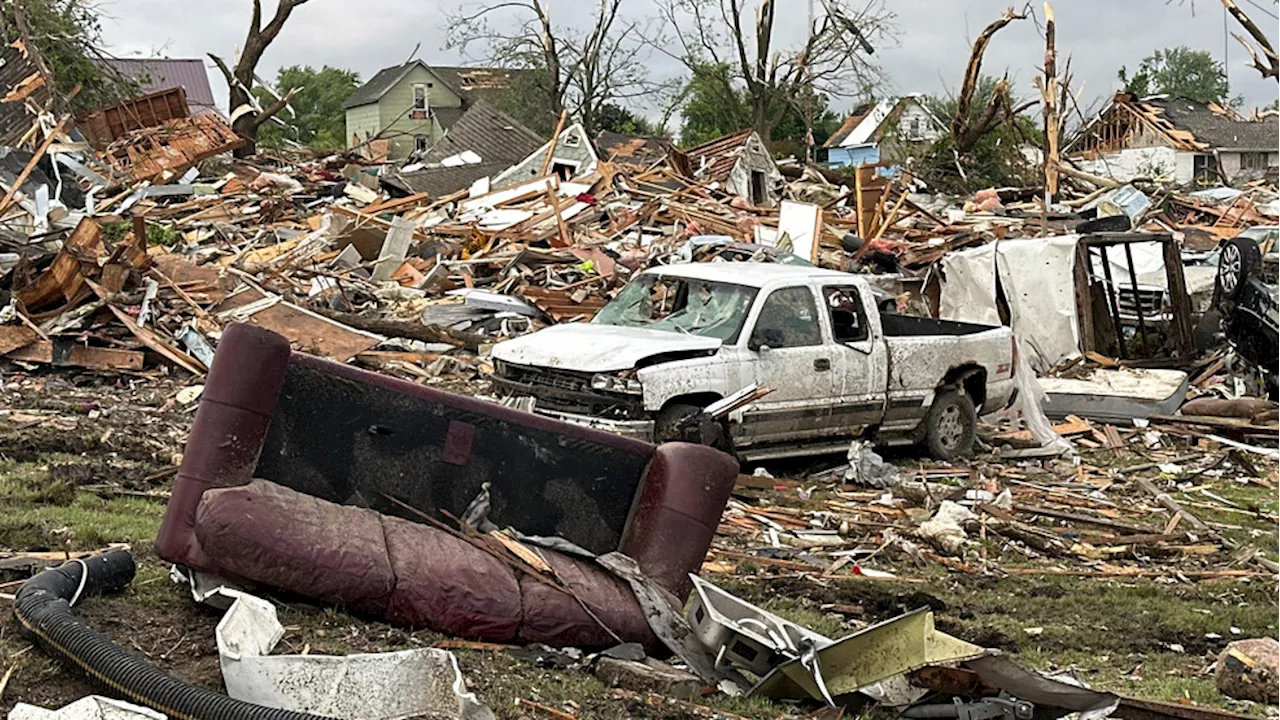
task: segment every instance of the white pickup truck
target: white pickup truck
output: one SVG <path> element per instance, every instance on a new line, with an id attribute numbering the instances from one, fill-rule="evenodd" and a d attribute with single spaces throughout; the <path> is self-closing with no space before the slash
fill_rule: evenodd
<path id="1" fill-rule="evenodd" d="M 1009 329 L 879 312 L 871 286 L 855 275 L 806 266 L 729 262 L 664 266 L 640 273 L 589 323 L 561 324 L 495 346 L 494 391 L 501 396 L 532 396 L 537 413 L 648 440 L 693 439 L 736 452 L 745 461 L 844 451 L 853 437 L 866 436 L 884 444 L 925 443 L 932 454 L 945 460 L 971 451 L 979 412 L 1006 408 L 1013 398 L 1016 347 Z M 697 437 L 689 438 L 690 423 L 706 406 L 754 384 L 773 391 L 714 424 L 701 415 Z"/>

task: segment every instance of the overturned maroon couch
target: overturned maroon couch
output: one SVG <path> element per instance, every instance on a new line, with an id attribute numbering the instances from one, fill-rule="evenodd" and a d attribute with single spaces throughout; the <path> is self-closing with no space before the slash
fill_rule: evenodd
<path id="1" fill-rule="evenodd" d="M 203 393 L 156 546 L 160 557 L 195 569 L 292 591 L 406 625 L 488 640 L 603 645 L 615 641 L 572 598 L 516 573 L 487 554 L 422 523 L 399 503 L 439 518 L 444 510 L 459 517 L 489 483 L 490 521 L 531 535 L 560 536 L 597 555 L 617 550 L 635 559 L 643 573 L 681 600 L 691 589 L 686 574 L 698 571 L 738 472 L 734 458 L 710 448 L 678 442 L 656 446 L 433 389 L 291 351 L 283 336 L 240 323 L 224 331 Z M 653 644 L 639 607 L 626 585 L 588 559 L 543 550 L 556 571 L 623 639 Z"/>

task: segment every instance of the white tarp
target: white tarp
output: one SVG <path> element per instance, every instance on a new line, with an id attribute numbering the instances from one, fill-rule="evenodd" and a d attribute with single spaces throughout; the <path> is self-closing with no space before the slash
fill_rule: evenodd
<path id="1" fill-rule="evenodd" d="M 153 710 L 117 700 L 94 695 L 82 698 L 55 711 L 23 703 L 17 703 L 8 715 L 8 720 L 166 720 L 167 716 Z"/>
<path id="2" fill-rule="evenodd" d="M 1006 240 L 967 250 L 950 253 L 943 260 L 939 314 L 942 319 L 1000 325 L 996 299 L 997 278 L 1009 305 L 1011 327 L 1032 367 L 1041 373 L 1058 362 L 1079 353 L 1079 334 L 1074 291 L 1074 267 L 1077 235 L 1045 238 Z"/>
<path id="3" fill-rule="evenodd" d="M 433 648 L 341 656 L 269 654 L 284 634 L 273 604 L 248 594 L 224 589 L 223 593 L 237 598 L 215 629 L 224 681 L 228 696 L 260 705 L 337 718 L 365 718 L 369 720 L 389 720 L 412 717 L 454 718 L 461 720 L 493 720 L 493 713 L 468 692 L 456 659 L 449 651 Z"/>

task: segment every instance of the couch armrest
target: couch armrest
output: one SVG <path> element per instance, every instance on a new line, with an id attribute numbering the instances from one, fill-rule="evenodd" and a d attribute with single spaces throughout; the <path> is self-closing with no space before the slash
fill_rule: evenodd
<path id="1" fill-rule="evenodd" d="M 194 533 L 196 510 L 206 489 L 244 485 L 252 479 L 289 363 L 291 350 L 287 340 L 278 334 L 250 325 L 233 323 L 223 333 L 203 391 L 155 547 L 157 554 L 166 560 L 207 571 L 216 571 L 216 564 L 202 553 Z"/>
<path id="2" fill-rule="evenodd" d="M 739 463 L 730 455 L 706 446 L 679 442 L 660 445 L 652 457 L 638 498 L 627 521 L 620 550 L 636 560 L 643 572 L 683 601 L 691 589 L 688 573 L 697 573 L 706 554 L 737 477 Z"/>

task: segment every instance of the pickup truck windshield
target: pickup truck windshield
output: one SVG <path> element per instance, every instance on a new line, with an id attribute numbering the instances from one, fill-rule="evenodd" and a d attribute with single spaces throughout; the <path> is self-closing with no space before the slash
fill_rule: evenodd
<path id="1" fill-rule="evenodd" d="M 640 276 L 627 285 L 617 297 L 597 314 L 594 323 L 677 332 L 715 338 L 731 344 L 737 340 L 757 292 L 755 288 L 724 283 L 668 277 L 653 274 Z"/>

